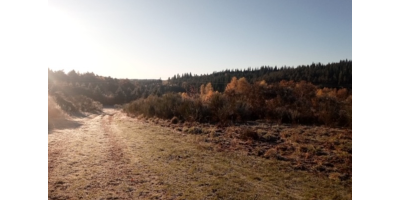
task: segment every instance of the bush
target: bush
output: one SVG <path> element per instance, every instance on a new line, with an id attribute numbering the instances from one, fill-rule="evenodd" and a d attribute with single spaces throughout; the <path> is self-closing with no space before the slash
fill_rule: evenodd
<path id="1" fill-rule="evenodd" d="M 275 120 L 280 123 L 307 124 L 324 124 L 328 126 L 351 126 L 351 95 L 348 96 L 348 91 L 344 89 L 339 90 L 326 88 L 318 89 L 312 84 L 305 82 L 296 83 L 292 81 L 283 81 L 279 83 L 268 85 L 262 82 L 254 83 L 252 87 L 242 79 L 240 88 L 233 78 L 225 93 L 214 92 L 210 83 L 205 87 L 204 85 L 200 88 L 201 94 L 193 95 L 170 93 L 165 94 L 160 97 L 151 95 L 146 98 L 136 100 L 123 107 L 124 111 L 129 113 L 142 114 L 147 117 L 151 117 L 155 116 L 160 118 L 169 119 L 176 117 L 180 120 L 192 122 L 194 121 L 219 123 L 224 126 L 236 121 L 241 121 L 263 119 Z"/>
<path id="2" fill-rule="evenodd" d="M 176 117 L 173 117 L 170 122 L 173 124 L 177 124 L 179 121 L 180 120 Z"/>
<path id="3" fill-rule="evenodd" d="M 70 113 L 78 111 L 78 110 L 75 106 L 63 93 L 59 92 L 57 92 L 54 96 L 55 102 L 59 105 L 61 109 L 67 113 Z"/>
<path id="4" fill-rule="evenodd" d="M 189 99 L 186 99 L 182 101 L 182 103 L 178 106 L 177 110 L 178 114 L 179 112 L 181 117 L 184 121 L 188 121 L 192 122 L 196 120 L 194 115 L 195 113 L 195 108 L 194 103 L 193 101 Z"/>
<path id="5" fill-rule="evenodd" d="M 242 139 L 246 139 L 259 140 L 260 138 L 260 137 L 257 132 L 250 129 L 244 129 L 239 133 L 239 137 Z"/>
<path id="6" fill-rule="evenodd" d="M 323 123 L 328 126 L 333 126 L 338 125 L 337 119 L 339 119 L 340 103 L 337 101 L 336 97 L 326 96 L 324 97 L 319 97 L 318 100 L 318 109 L 319 119 L 321 123 Z"/>
<path id="7" fill-rule="evenodd" d="M 191 134 L 199 134 L 203 133 L 203 130 L 200 128 L 196 127 L 192 127 L 188 129 L 187 132 Z"/>
<path id="8" fill-rule="evenodd" d="M 291 120 L 291 116 L 289 110 L 285 107 L 279 107 L 275 108 L 274 112 L 274 116 L 277 117 L 279 123 L 289 123 L 293 120 Z"/>
<path id="9" fill-rule="evenodd" d="M 84 112 L 99 112 L 101 111 L 103 107 L 101 103 L 93 100 L 92 99 L 82 95 L 79 95 L 72 98 L 71 98 L 73 103 L 77 109 L 78 110 Z"/>

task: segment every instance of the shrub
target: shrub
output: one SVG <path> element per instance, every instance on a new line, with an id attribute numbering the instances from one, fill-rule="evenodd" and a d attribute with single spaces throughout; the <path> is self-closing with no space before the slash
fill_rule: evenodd
<path id="1" fill-rule="evenodd" d="M 276 148 L 271 148 L 269 149 L 265 152 L 263 156 L 268 159 L 279 157 L 277 156 L 279 155 L 278 152 Z"/>
<path id="2" fill-rule="evenodd" d="M 261 137 L 267 142 L 276 142 L 281 139 L 279 134 L 278 132 L 274 132 L 270 131 L 271 132 L 268 132 Z"/>
<path id="3" fill-rule="evenodd" d="M 277 107 L 276 109 L 275 107 L 274 113 L 275 117 L 277 117 L 279 123 L 289 123 L 293 120 L 291 120 L 291 117 L 290 113 L 286 107 Z"/>
<path id="4" fill-rule="evenodd" d="M 62 110 L 68 113 L 74 112 L 78 111 L 78 110 L 73 103 L 69 100 L 67 98 L 63 93 L 59 92 L 56 92 L 54 96 L 55 102 L 59 105 Z"/>
<path id="5" fill-rule="evenodd" d="M 72 98 L 70 98 L 73 103 L 77 109 L 78 110 L 84 112 L 97 112 L 101 111 L 103 107 L 101 103 L 93 100 L 92 99 L 82 95 L 79 95 Z"/>
<path id="6" fill-rule="evenodd" d="M 324 97 L 319 97 L 318 100 L 318 108 L 319 120 L 323 123 L 328 126 L 332 126 L 337 125 L 337 119 L 339 119 L 340 104 L 339 103 L 336 98 L 337 97 L 326 96 Z"/>
<path id="7" fill-rule="evenodd" d="M 178 106 L 177 111 L 180 115 L 183 120 L 192 122 L 196 120 L 194 115 L 195 113 L 195 108 L 194 103 L 193 101 L 189 99 L 186 99 L 182 101 L 182 103 Z"/>
<path id="8" fill-rule="evenodd" d="M 225 120 L 226 114 L 227 113 L 221 112 L 223 107 L 226 102 L 226 100 L 223 95 L 219 93 L 215 93 L 210 97 L 210 101 L 208 105 L 209 108 L 212 116 L 212 120 L 216 122 L 219 121 Z"/>
<path id="9" fill-rule="evenodd" d="M 179 116 L 180 115 L 177 110 L 178 106 L 180 105 L 182 101 L 182 97 L 178 94 L 170 93 L 166 93 L 168 94 L 164 94 L 161 98 L 157 97 L 154 105 L 156 112 L 156 116 L 167 119 L 171 118 L 175 116 Z"/>
<path id="10" fill-rule="evenodd" d="M 240 135 L 238 136 L 242 139 L 246 139 L 259 140 L 260 138 L 260 137 L 256 131 L 249 129 L 244 129 L 239 133 Z"/>
<path id="11" fill-rule="evenodd" d="M 200 94 L 195 94 L 189 95 L 185 93 L 180 94 L 174 93 L 168 93 L 161 96 L 150 95 L 146 98 L 138 99 L 124 106 L 124 111 L 129 113 L 142 114 L 147 117 L 157 117 L 170 120 L 171 118 L 176 117 L 180 120 L 191 122 L 214 122 L 224 126 L 229 124 L 234 121 L 240 121 L 262 119 L 266 119 L 275 120 L 280 123 L 309 124 L 324 124 L 328 126 L 351 126 L 351 96 L 346 89 L 341 89 L 337 90 L 328 88 L 318 89 L 310 83 L 304 82 L 282 81 L 278 83 L 268 85 L 264 82 L 257 82 L 251 85 L 243 78 L 240 79 L 232 78 L 224 93 L 214 92 L 212 85 L 209 83 L 200 87 Z"/>
<path id="12" fill-rule="evenodd" d="M 290 118 L 291 118 L 293 124 L 297 124 L 299 121 L 300 116 L 302 116 L 299 114 L 301 113 L 296 110 L 289 109 Z"/>
<path id="13" fill-rule="evenodd" d="M 336 95 L 339 100 L 345 100 L 348 96 L 348 90 L 345 88 L 340 89 L 338 90 Z"/>
<path id="14" fill-rule="evenodd" d="M 70 114 L 77 112 L 99 112 L 103 109 L 103 105 L 99 102 L 95 101 L 92 99 L 83 95 L 74 95 L 70 96 L 66 95 L 65 94 L 60 92 L 56 92 L 54 96 L 54 98 L 55 102 L 59 105 L 61 109 Z"/>
<path id="15" fill-rule="evenodd" d="M 199 134 L 203 133 L 203 130 L 201 128 L 195 127 L 190 127 L 187 131 L 188 133 L 193 134 Z"/>
<path id="16" fill-rule="evenodd" d="M 171 120 L 170 122 L 173 124 L 177 124 L 179 121 L 179 119 L 178 118 L 174 116 Z"/>

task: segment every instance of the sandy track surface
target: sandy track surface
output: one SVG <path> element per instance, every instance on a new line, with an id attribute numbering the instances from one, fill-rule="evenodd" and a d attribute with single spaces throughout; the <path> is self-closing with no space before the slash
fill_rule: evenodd
<path id="1" fill-rule="evenodd" d="M 103 114 L 71 119 L 70 126 L 65 125 L 48 133 L 48 199 L 55 199 L 351 199 L 351 189 L 331 180 L 304 172 L 290 171 L 284 162 L 270 161 L 266 159 L 251 157 L 239 152 L 219 152 L 201 136 L 184 134 L 162 127 L 156 126 L 128 117 L 120 111 L 113 109 L 104 109 Z"/>

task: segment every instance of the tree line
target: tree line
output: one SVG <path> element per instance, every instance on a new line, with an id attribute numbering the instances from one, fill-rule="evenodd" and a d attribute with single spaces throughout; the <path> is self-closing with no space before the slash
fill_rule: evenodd
<path id="1" fill-rule="evenodd" d="M 351 90 L 352 84 L 352 60 L 342 60 L 338 62 L 325 64 L 317 63 L 313 63 L 309 65 L 303 65 L 296 67 L 289 67 L 285 66 L 281 67 L 261 66 L 260 68 L 234 69 L 228 69 L 210 74 L 199 75 L 190 73 L 177 74 L 172 77 L 168 78 L 168 82 L 170 85 L 181 86 L 187 93 L 194 89 L 198 92 L 199 85 L 210 82 L 213 85 L 215 90 L 220 92 L 224 92 L 225 87 L 233 77 L 243 77 L 251 83 L 264 80 L 269 83 L 275 83 L 284 80 L 288 81 L 292 80 L 296 82 L 304 81 L 309 82 L 320 88 L 326 87 L 333 88 L 346 88 Z"/>

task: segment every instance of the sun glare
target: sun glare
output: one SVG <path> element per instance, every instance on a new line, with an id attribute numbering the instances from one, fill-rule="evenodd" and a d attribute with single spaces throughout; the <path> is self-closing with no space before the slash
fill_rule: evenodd
<path id="1" fill-rule="evenodd" d="M 49 8 L 49 28 L 48 26 L 49 34 L 48 58 L 49 64 L 49 68 L 58 70 L 63 68 L 65 72 L 67 72 L 73 69 L 81 72 L 94 71 L 96 67 L 100 67 L 99 63 L 101 58 L 99 48 L 96 48 L 96 44 L 91 39 L 88 29 L 82 25 L 79 21 L 70 16 L 65 12 L 53 8 Z"/>

